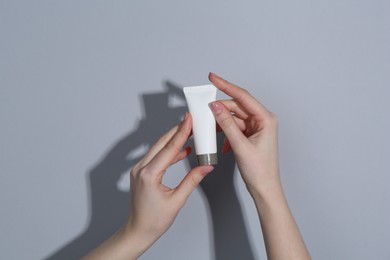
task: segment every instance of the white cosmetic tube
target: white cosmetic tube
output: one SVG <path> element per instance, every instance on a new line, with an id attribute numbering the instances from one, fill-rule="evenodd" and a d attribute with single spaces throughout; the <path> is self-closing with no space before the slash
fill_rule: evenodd
<path id="1" fill-rule="evenodd" d="M 198 165 L 213 165 L 217 164 L 217 152 L 216 129 L 216 121 L 208 105 L 211 102 L 215 101 L 217 90 L 215 86 L 210 84 L 208 85 L 189 87 L 184 87 L 183 89 L 187 102 L 190 114 L 191 114 L 193 122 L 193 133 L 195 146 L 195 150 L 197 157 Z"/>

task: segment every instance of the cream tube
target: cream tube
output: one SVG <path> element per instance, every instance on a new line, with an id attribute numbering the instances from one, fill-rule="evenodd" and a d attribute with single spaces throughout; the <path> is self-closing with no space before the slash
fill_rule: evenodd
<path id="1" fill-rule="evenodd" d="M 190 114 L 191 114 L 193 122 L 193 131 L 195 147 L 198 163 L 200 165 L 213 165 L 217 164 L 217 153 L 216 130 L 216 121 L 208 105 L 211 102 L 215 101 L 217 90 L 215 86 L 211 85 L 202 85 L 204 86 L 184 87 L 183 89 L 187 102 Z"/>

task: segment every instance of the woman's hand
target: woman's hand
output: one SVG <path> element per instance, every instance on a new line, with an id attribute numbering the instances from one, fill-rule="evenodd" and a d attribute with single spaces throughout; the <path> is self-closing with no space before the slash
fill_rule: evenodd
<path id="1" fill-rule="evenodd" d="M 177 162 L 187 157 L 191 151 L 190 146 L 181 151 L 182 147 L 187 140 L 191 132 L 192 126 L 192 117 L 187 113 L 183 122 L 180 126 L 175 127 L 166 134 L 155 144 L 141 161 L 134 166 L 131 172 L 131 213 L 128 223 L 127 228 L 150 236 L 154 239 L 159 238 L 171 225 L 179 211 L 184 205 L 188 197 L 198 185 L 205 175 L 212 171 L 213 167 L 209 166 L 197 167 L 191 170 L 178 187 L 172 189 L 162 184 L 162 178 L 168 167 Z"/>
<path id="2" fill-rule="evenodd" d="M 213 112 L 217 122 L 225 134 L 226 137 L 222 151 L 227 152 L 232 149 L 234 153 L 238 168 L 252 196 L 258 193 L 263 194 L 269 189 L 280 185 L 278 153 L 278 129 L 276 116 L 268 110 L 253 97 L 246 90 L 232 84 L 214 74 L 210 73 L 209 78 L 212 83 L 220 90 L 231 97 L 233 99 L 217 101 L 210 104 L 210 107 Z"/>
<path id="3" fill-rule="evenodd" d="M 270 112 L 245 90 L 228 82 L 214 74 L 210 74 L 209 79 L 217 88 L 230 96 L 232 100 L 217 101 L 209 104 L 220 127 L 227 136 L 222 150 L 226 152 L 232 149 L 236 159 L 237 165 L 249 191 L 253 197 L 259 216 L 266 248 L 268 259 L 289 259 L 311 259 L 285 198 L 279 175 L 278 148 L 278 129 L 276 117 Z"/>
<path id="4" fill-rule="evenodd" d="M 168 230 L 189 196 L 205 176 L 213 170 L 213 166 L 203 166 L 197 167 L 191 170 L 177 187 L 172 189 L 166 186 L 162 182 L 162 178 L 169 166 L 187 157 L 191 151 L 191 147 L 181 149 L 191 133 L 192 125 L 192 117 L 187 113 L 182 123 L 172 129 L 158 140 L 141 161 L 134 166 L 131 172 L 131 193 L 130 212 L 128 220 L 125 226 L 109 239 L 89 254 L 85 259 L 136 259 L 141 255 L 163 234 Z"/>

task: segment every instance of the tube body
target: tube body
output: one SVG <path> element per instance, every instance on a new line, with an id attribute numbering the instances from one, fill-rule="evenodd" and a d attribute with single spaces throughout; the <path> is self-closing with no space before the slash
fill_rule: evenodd
<path id="1" fill-rule="evenodd" d="M 199 165 L 213 165 L 217 164 L 217 152 L 216 129 L 216 121 L 208 105 L 211 102 L 215 101 L 217 91 L 216 87 L 210 84 L 208 85 L 189 87 L 184 87 L 183 89 L 186 99 L 190 114 L 192 115 L 193 123 L 193 133 L 196 153 Z"/>

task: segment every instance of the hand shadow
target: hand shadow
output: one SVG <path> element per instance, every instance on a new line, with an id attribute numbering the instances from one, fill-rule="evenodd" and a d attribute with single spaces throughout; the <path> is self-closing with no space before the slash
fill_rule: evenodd
<path id="1" fill-rule="evenodd" d="M 128 215 L 129 193 L 120 191 L 117 186 L 118 181 L 124 173 L 129 172 L 133 165 L 141 158 L 143 154 L 137 156 L 136 151 L 143 148 L 148 149 L 162 135 L 169 129 L 178 123 L 187 110 L 186 105 L 173 106 L 170 101 L 173 97 L 185 104 L 182 88 L 170 82 L 165 82 L 165 92 L 142 94 L 142 99 L 144 106 L 144 115 L 135 129 L 119 140 L 109 151 L 98 164 L 91 169 L 88 174 L 89 182 L 90 219 L 87 228 L 80 235 L 51 255 L 46 259 L 79 259 L 113 234 L 125 223 Z M 235 166 L 233 154 L 219 156 L 219 164 L 215 167 L 214 172 L 206 177 L 202 182 L 201 187 L 206 196 L 211 213 L 216 260 L 235 259 L 254 259 L 253 253 L 251 249 L 238 199 L 234 188 L 233 177 Z M 187 161 L 191 168 L 196 165 L 196 157 L 192 154 Z M 222 135 L 219 135 L 219 142 L 221 142 Z"/>

